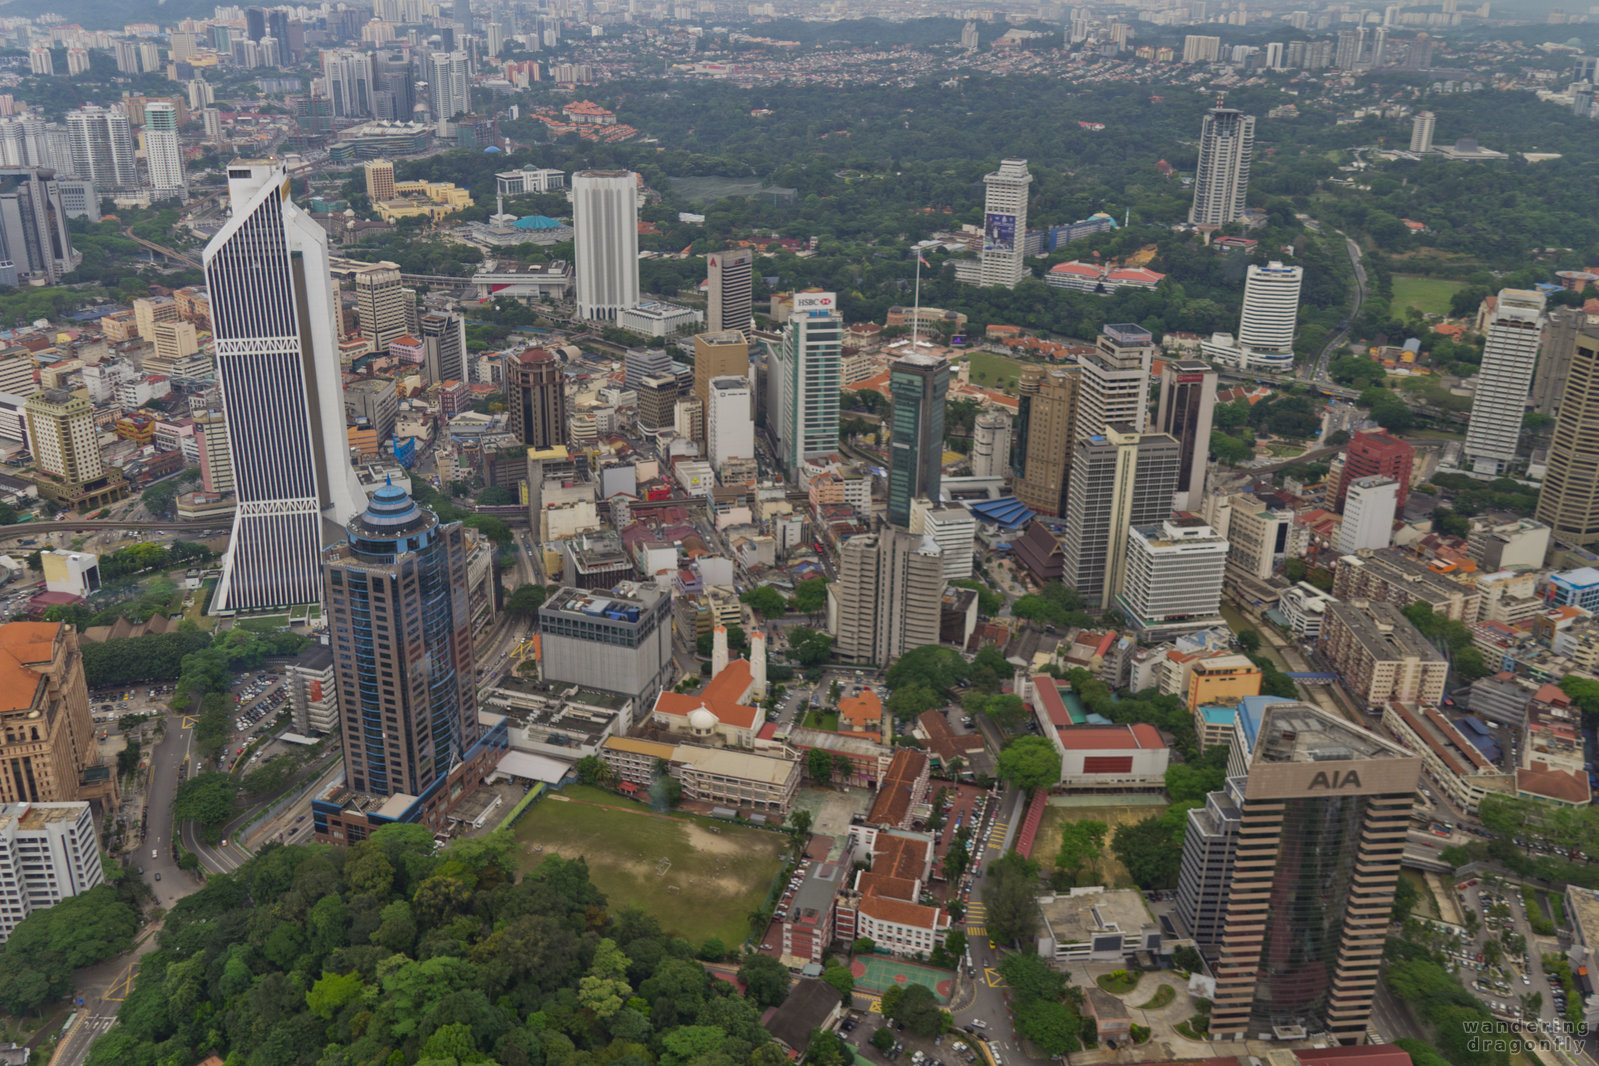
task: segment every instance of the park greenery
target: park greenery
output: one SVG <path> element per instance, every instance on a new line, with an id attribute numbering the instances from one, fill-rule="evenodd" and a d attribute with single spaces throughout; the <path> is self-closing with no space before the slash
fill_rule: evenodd
<path id="1" fill-rule="evenodd" d="M 518 877 L 519 855 L 507 834 L 460 841 L 439 852 L 425 826 L 390 826 L 348 849 L 270 846 L 234 874 L 217 876 L 172 909 L 113 1028 L 93 1046 L 90 1066 L 142 1066 L 199 1061 L 211 1052 L 249 1066 L 493 1063 L 522 1066 L 584 1061 L 696 1066 L 781 1066 L 786 1060 L 760 1023 L 761 1004 L 780 1000 L 787 980 L 769 965 L 749 960 L 750 998 L 709 976 L 691 943 L 664 934 L 654 919 L 636 911 L 611 914 L 582 862 L 551 858 Z"/>
<path id="2" fill-rule="evenodd" d="M 73 971 L 130 950 L 139 924 L 138 912 L 126 891 L 104 883 L 46 908 L 36 909 L 17 924 L 0 951 L 0 1010 L 13 1017 L 31 1014 L 69 994 L 73 988 Z"/>

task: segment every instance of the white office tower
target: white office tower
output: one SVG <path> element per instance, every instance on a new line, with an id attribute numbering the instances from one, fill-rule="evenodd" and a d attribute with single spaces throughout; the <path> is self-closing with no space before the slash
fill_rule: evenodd
<path id="1" fill-rule="evenodd" d="M 471 109 L 469 90 L 469 59 L 464 51 L 430 53 L 427 64 L 428 81 L 433 117 L 441 133 L 448 128 L 448 124 L 459 114 L 469 113 Z"/>
<path id="2" fill-rule="evenodd" d="M 755 458 L 754 429 L 751 407 L 751 391 L 748 378 L 739 376 L 717 376 L 708 382 L 708 405 L 705 414 L 708 457 L 719 475 L 723 465 L 730 458 Z"/>
<path id="3" fill-rule="evenodd" d="M 749 329 L 753 310 L 753 251 L 748 248 L 737 248 L 711 254 L 707 260 L 707 300 L 705 333 L 717 333 L 733 330 L 745 331 Z"/>
<path id="4" fill-rule="evenodd" d="M 145 146 L 153 193 L 156 198 L 186 197 L 182 154 L 178 136 L 176 110 L 170 102 L 151 102 L 146 104 Z"/>
<path id="5" fill-rule="evenodd" d="M 210 298 L 217 371 L 238 505 L 215 599 L 215 610 L 239 610 L 317 602 L 321 598 L 320 552 L 365 505 L 366 499 L 349 464 L 326 232 L 288 199 L 289 179 L 281 162 L 240 160 L 227 167 L 232 216 L 207 245 L 202 259 Z"/>
<path id="6" fill-rule="evenodd" d="M 71 171 L 69 150 L 64 161 L 57 163 L 49 147 L 46 123 L 37 117 L 25 116 L 0 119 L 0 162 L 7 166 L 31 166 L 52 167 L 65 174 Z"/>
<path id="7" fill-rule="evenodd" d="M 1248 266 L 1238 337 L 1243 368 L 1291 372 L 1294 361 L 1293 348 L 1304 268 L 1284 266 L 1281 262 L 1273 261 L 1264 267 L 1254 265 Z"/>
<path id="8" fill-rule="evenodd" d="M 876 534 L 860 534 L 846 541 L 840 552 L 839 579 L 829 587 L 829 616 L 837 654 L 843 661 L 887 665 L 913 648 L 938 643 L 944 585 L 942 552 L 932 538 L 884 527 Z"/>
<path id="9" fill-rule="evenodd" d="M 778 461 L 789 475 L 795 475 L 804 459 L 838 452 L 839 400 L 842 381 L 842 319 L 835 313 L 836 298 L 834 293 L 797 293 L 793 298 L 793 309 L 780 341 L 770 349 L 768 426 L 775 426 L 778 446 Z"/>
<path id="10" fill-rule="evenodd" d="M 1005 412 L 995 409 L 986 411 L 979 415 L 974 422 L 971 464 L 973 477 L 1003 477 L 1009 472 L 1012 435 L 1012 420 Z"/>
<path id="11" fill-rule="evenodd" d="M 1025 159 L 1004 159 L 997 171 L 986 175 L 983 180 L 986 188 L 983 243 L 979 279 L 981 286 L 997 285 L 1012 288 L 1026 276 L 1024 257 L 1029 189 L 1032 179 Z"/>
<path id="12" fill-rule="evenodd" d="M 1463 452 L 1474 472 L 1492 475 L 1504 474 L 1515 462 L 1530 387 L 1540 346 L 1546 302 L 1545 296 L 1537 291 L 1504 289 L 1497 296 L 1495 307 L 1488 320 L 1484 350 L 1476 385 Z"/>
<path id="13" fill-rule="evenodd" d="M 573 205 L 577 313 L 580 318 L 615 322 L 619 312 L 639 305 L 637 214 L 638 175 L 625 171 L 581 171 L 574 174 L 569 198 Z"/>
<path id="14" fill-rule="evenodd" d="M 99 193 L 138 189 L 140 185 L 136 167 L 134 143 L 127 113 L 120 107 L 109 109 L 91 106 L 70 112 L 67 116 L 74 176 L 91 181 Z"/>
<path id="15" fill-rule="evenodd" d="M 1218 105 L 1208 111 L 1203 119 L 1198 163 L 1194 184 L 1194 199 L 1189 215 L 1190 224 L 1220 226 L 1235 220 L 1244 212 L 1253 150 L 1254 117 L 1237 110 Z"/>
<path id="16" fill-rule="evenodd" d="M 1103 326 L 1094 351 L 1080 357 L 1075 429 L 1077 439 L 1104 435 L 1110 425 L 1123 424 L 1140 433 L 1146 429 L 1148 400 L 1155 344 L 1151 333 L 1136 324 L 1108 324 Z"/>
<path id="17" fill-rule="evenodd" d="M 1228 542 L 1200 520 L 1192 517 L 1133 527 L 1129 532 L 1123 580 L 1116 601 L 1129 619 L 1142 633 L 1177 623 L 1190 627 L 1218 616 L 1229 547 Z"/>
<path id="18" fill-rule="evenodd" d="M 1436 121 L 1434 112 L 1423 110 L 1414 114 L 1412 121 L 1412 131 L 1409 147 L 1411 153 L 1424 154 L 1431 151 Z"/>
<path id="19" fill-rule="evenodd" d="M 15 928 L 29 914 L 85 892 L 105 882 L 93 816 L 88 802 L 62 802 L 58 803 L 16 803 L 0 805 L 0 943 L 4 942 Z"/>
<path id="20" fill-rule="evenodd" d="M 1395 478 L 1375 475 L 1357 479 L 1349 484 L 1339 536 L 1339 552 L 1343 555 L 1352 555 L 1362 549 L 1382 550 L 1390 546 L 1397 506 L 1399 485 Z"/>
<path id="21" fill-rule="evenodd" d="M 373 58 L 371 53 L 347 49 L 332 49 L 321 53 L 323 76 L 334 117 L 345 118 L 365 117 L 373 114 L 374 92 Z"/>

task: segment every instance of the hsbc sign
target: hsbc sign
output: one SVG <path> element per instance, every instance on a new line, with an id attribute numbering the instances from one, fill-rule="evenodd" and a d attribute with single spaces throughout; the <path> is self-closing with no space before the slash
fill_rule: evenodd
<path id="1" fill-rule="evenodd" d="M 797 312 L 821 311 L 830 312 L 836 309 L 836 294 L 828 291 L 823 293 L 796 293 L 793 298 L 792 311 Z"/>

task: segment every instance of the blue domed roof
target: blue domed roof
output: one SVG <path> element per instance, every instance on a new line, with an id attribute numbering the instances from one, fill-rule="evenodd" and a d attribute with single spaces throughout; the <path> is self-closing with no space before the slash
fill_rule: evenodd
<path id="1" fill-rule="evenodd" d="M 497 154 L 501 152 L 501 150 L 498 146 L 490 145 L 483 150 L 485 154 L 493 153 Z"/>
<path id="2" fill-rule="evenodd" d="M 533 215 L 520 218 L 512 224 L 516 228 L 541 231 L 560 228 L 561 223 L 554 219 L 540 215 Z"/>
<path id="3" fill-rule="evenodd" d="M 363 516 L 363 523 L 371 530 L 401 527 L 413 522 L 420 516 L 420 510 L 414 501 L 404 489 L 391 483 L 376 489 Z"/>

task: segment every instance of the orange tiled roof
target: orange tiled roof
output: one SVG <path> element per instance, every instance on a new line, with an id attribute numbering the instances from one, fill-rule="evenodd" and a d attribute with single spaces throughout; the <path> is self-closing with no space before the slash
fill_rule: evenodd
<path id="1" fill-rule="evenodd" d="M 859 696 L 840 699 L 838 706 L 841 724 L 847 721 L 852 728 L 878 725 L 881 721 L 883 709 L 882 702 L 874 690 L 866 689 Z"/>
<path id="2" fill-rule="evenodd" d="M 51 661 L 54 653 L 54 643 L 63 627 L 59 622 L 11 622 L 0 626 L 0 712 L 32 707 L 42 674 L 38 667 Z"/>

